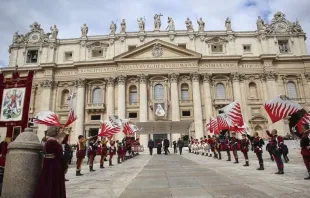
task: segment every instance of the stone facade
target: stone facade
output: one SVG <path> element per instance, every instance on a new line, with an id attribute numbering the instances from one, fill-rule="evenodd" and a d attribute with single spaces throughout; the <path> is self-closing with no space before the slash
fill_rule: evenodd
<path id="1" fill-rule="evenodd" d="M 310 89 L 310 56 L 306 53 L 305 35 L 297 21 L 292 23 L 285 19 L 285 15 L 279 12 L 275 14 L 271 24 L 265 24 L 260 17 L 257 22 L 258 31 L 232 31 L 231 26 L 232 21 L 225 21 L 226 31 L 205 31 L 206 27 L 201 18 L 198 22 L 200 30 L 180 30 L 160 31 L 160 14 L 154 17 L 155 31 L 145 31 L 144 24 L 145 20 L 139 19 L 139 32 L 126 32 L 126 24 L 122 24 L 121 33 L 117 33 L 116 26 L 111 27 L 110 35 L 96 36 L 88 35 L 88 28 L 85 23 L 81 28 L 81 38 L 57 39 L 58 31 L 55 25 L 51 33 L 45 34 L 38 23 L 31 24 L 31 31 L 25 35 L 14 34 L 13 43 L 10 47 L 10 60 L 9 67 L 1 71 L 8 75 L 18 65 L 20 71 L 35 70 L 35 75 L 29 116 L 33 116 L 40 111 L 48 109 L 57 113 L 61 121 L 65 121 L 68 112 L 67 97 L 73 92 L 77 93 L 77 109 L 78 119 L 73 127 L 71 142 L 75 142 L 78 135 L 83 134 L 87 135 L 99 127 L 99 120 L 105 120 L 109 114 L 116 114 L 123 118 L 130 117 L 134 121 L 144 122 L 158 120 L 176 121 L 194 120 L 189 130 L 191 136 L 198 138 L 203 137 L 206 121 L 218 114 L 218 109 L 235 100 L 240 100 L 245 122 L 253 131 L 257 131 L 265 138 L 264 131 L 271 123 L 262 105 L 267 100 L 279 94 L 285 94 L 294 99 L 307 109 L 310 105 L 310 93 L 306 90 Z M 272 126 L 279 130 L 280 134 L 285 135 L 288 131 L 288 125 L 284 120 Z M 164 116 L 154 115 L 159 104 L 165 112 Z M 150 136 L 141 134 L 141 140 L 144 145 Z M 38 128 L 38 134 L 42 138 L 44 127 Z M 169 137 L 174 139 L 180 136 L 175 134 Z M 185 27 L 190 27 L 191 22 L 187 22 Z"/>

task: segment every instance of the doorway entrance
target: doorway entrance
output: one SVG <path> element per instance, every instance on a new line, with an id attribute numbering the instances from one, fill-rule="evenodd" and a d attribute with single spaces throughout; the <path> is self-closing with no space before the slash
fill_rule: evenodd
<path id="1" fill-rule="evenodd" d="M 156 147 L 159 142 L 162 142 L 162 140 L 167 138 L 167 134 L 153 134 L 153 140 L 155 144 L 154 146 Z"/>
<path id="2" fill-rule="evenodd" d="M 89 131 L 89 136 L 94 136 L 98 135 L 99 129 L 100 128 L 90 128 Z"/>

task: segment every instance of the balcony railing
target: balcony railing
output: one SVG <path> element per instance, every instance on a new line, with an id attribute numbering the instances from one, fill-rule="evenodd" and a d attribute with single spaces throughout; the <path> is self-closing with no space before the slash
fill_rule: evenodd
<path id="1" fill-rule="evenodd" d="M 214 99 L 213 101 L 213 105 L 216 106 L 224 106 L 229 104 L 233 101 L 230 99 Z"/>
<path id="2" fill-rule="evenodd" d="M 89 112 L 104 112 L 106 109 L 106 105 L 103 103 L 89 103 L 88 105 L 87 103 L 86 110 Z"/>

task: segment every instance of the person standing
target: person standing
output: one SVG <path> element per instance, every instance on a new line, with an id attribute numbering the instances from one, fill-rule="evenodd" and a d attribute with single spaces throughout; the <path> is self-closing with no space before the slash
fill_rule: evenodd
<path id="1" fill-rule="evenodd" d="M 77 161 L 76 166 L 77 164 L 76 171 L 76 176 L 81 176 L 84 174 L 81 174 L 81 167 L 83 160 L 85 157 L 86 153 L 86 149 L 85 144 L 88 140 L 90 138 L 84 138 L 84 136 L 83 135 L 79 135 L 78 138 L 77 149 L 76 153 Z"/>
<path id="2" fill-rule="evenodd" d="M 164 145 L 165 155 L 168 155 L 168 150 L 170 143 L 168 139 L 166 137 L 164 140 Z M 169 151 L 169 153 L 170 153 L 170 152 Z"/>
<path id="3" fill-rule="evenodd" d="M 266 146 L 266 150 L 269 154 L 272 161 L 274 161 L 274 160 L 271 149 L 271 145 L 270 141 L 271 143 L 271 138 L 269 138 L 269 141 L 267 145 Z"/>
<path id="4" fill-rule="evenodd" d="M 97 144 L 94 139 L 91 139 L 89 145 L 88 149 L 89 159 L 89 170 L 90 172 L 94 172 L 95 170 L 93 169 L 93 165 L 94 159 L 96 155 L 97 148 Z"/>
<path id="5" fill-rule="evenodd" d="M 229 131 L 226 132 L 226 136 L 224 142 L 224 143 L 228 158 L 227 161 L 231 161 L 230 146 L 230 139 L 231 139 L 229 135 Z"/>
<path id="6" fill-rule="evenodd" d="M 217 137 L 215 143 L 215 147 L 218 153 L 218 159 L 221 160 L 222 159 L 221 154 L 222 148 L 222 144 L 220 138 L 221 137 Z"/>
<path id="7" fill-rule="evenodd" d="M 59 127 L 55 126 L 52 126 L 47 129 L 47 135 L 48 137 L 46 142 L 45 147 L 46 154 L 44 160 L 43 165 L 34 196 L 34 198 L 66 198 L 65 177 L 64 164 L 64 159 L 62 147 L 57 141 L 57 139 L 59 136 Z"/>
<path id="8" fill-rule="evenodd" d="M 154 142 L 151 138 L 148 143 L 148 146 L 150 154 L 151 156 L 153 154 Z"/>
<path id="9" fill-rule="evenodd" d="M 182 155 L 182 150 L 184 146 L 184 144 L 183 139 L 182 141 L 180 137 L 177 143 L 177 147 L 178 145 L 180 155 Z"/>
<path id="10" fill-rule="evenodd" d="M 241 147 L 241 152 L 243 153 L 245 160 L 245 164 L 242 166 L 249 166 L 248 152 L 249 150 L 250 141 L 246 138 L 246 134 L 242 134 Z"/>
<path id="11" fill-rule="evenodd" d="M 109 153 L 110 156 L 109 161 L 109 166 L 113 166 L 112 161 L 113 157 L 116 153 L 116 150 L 115 141 L 111 140 L 110 142 Z"/>
<path id="12" fill-rule="evenodd" d="M 288 145 L 283 144 L 282 146 L 282 150 L 283 158 L 286 164 L 287 162 L 288 164 L 289 160 L 288 156 L 289 150 L 287 146 Z"/>
<path id="13" fill-rule="evenodd" d="M 107 141 L 103 140 L 101 142 L 101 149 L 100 158 L 101 156 L 100 161 L 100 167 L 101 169 L 105 168 L 104 165 L 105 158 L 107 157 L 107 149 L 108 151 L 107 147 L 106 142 Z"/>
<path id="14" fill-rule="evenodd" d="M 247 136 L 251 141 L 252 143 L 253 141 L 253 146 L 254 150 L 253 150 L 255 153 L 257 157 L 259 162 L 259 166 L 261 166 L 256 170 L 264 170 L 264 165 L 262 155 L 263 151 L 262 146 L 263 148 L 264 143 L 263 139 L 260 137 L 259 136 L 257 132 L 256 133 L 255 131 L 254 136 L 250 136 L 248 133 Z"/>
<path id="15" fill-rule="evenodd" d="M 65 174 L 67 173 L 69 165 L 70 157 L 71 153 L 71 149 L 68 143 L 69 135 L 68 133 L 64 138 L 61 144 L 62 144 L 64 159 L 64 167 L 65 171 L 64 169 Z M 69 180 L 65 178 L 65 181 L 69 181 Z"/>
<path id="16" fill-rule="evenodd" d="M 235 134 L 233 131 L 232 136 L 230 143 L 230 147 L 233 153 L 235 160 L 234 164 L 235 162 L 235 164 L 239 163 L 238 159 L 238 155 L 237 151 L 238 141 L 239 141 L 236 137 L 236 132 Z"/>
<path id="17" fill-rule="evenodd" d="M 308 172 L 309 177 L 303 178 L 306 180 L 310 180 L 310 129 L 309 124 L 305 123 L 306 124 L 302 124 L 302 128 L 301 133 L 296 132 L 295 135 L 296 135 L 301 138 L 300 139 L 301 154 L 303 158 L 304 162 L 305 165 Z"/>
<path id="18" fill-rule="evenodd" d="M 157 147 L 157 154 L 161 154 L 162 150 L 162 146 L 161 142 L 158 142 Z"/>
<path id="19" fill-rule="evenodd" d="M 173 142 L 174 153 L 177 153 L 177 143 L 178 142 L 174 141 Z"/>
<path id="20" fill-rule="evenodd" d="M 271 132 L 271 133 L 267 130 L 266 132 L 269 137 L 271 137 L 270 147 L 273 155 L 273 157 L 276 162 L 278 168 L 278 172 L 274 173 L 277 174 L 284 174 L 284 165 L 281 156 L 282 151 L 283 139 L 282 137 L 277 135 L 277 130 L 275 129 L 274 128 Z"/>

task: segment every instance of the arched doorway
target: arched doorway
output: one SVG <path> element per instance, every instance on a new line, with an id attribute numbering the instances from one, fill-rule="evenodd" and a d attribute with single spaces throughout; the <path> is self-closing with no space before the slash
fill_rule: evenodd
<path id="1" fill-rule="evenodd" d="M 260 137 L 264 137 L 263 129 L 260 125 L 256 125 L 254 128 L 254 132 L 257 132 Z"/>
<path id="2" fill-rule="evenodd" d="M 258 115 L 259 116 L 254 116 L 249 119 L 249 122 L 251 131 L 251 135 L 253 135 L 255 131 L 256 132 L 257 132 L 261 138 L 262 137 L 264 139 L 268 138 L 267 133 L 266 135 L 265 131 L 267 128 L 268 121 L 265 117 Z"/>

